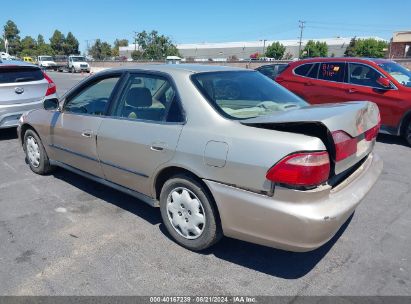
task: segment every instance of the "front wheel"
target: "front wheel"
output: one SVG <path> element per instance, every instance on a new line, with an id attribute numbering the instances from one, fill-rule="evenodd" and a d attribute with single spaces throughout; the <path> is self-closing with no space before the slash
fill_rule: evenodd
<path id="1" fill-rule="evenodd" d="M 212 198 L 208 193 L 203 185 L 196 180 L 186 175 L 177 175 L 166 181 L 163 185 L 160 196 L 160 209 L 162 218 L 167 230 L 176 242 L 190 250 L 199 251 L 207 248 L 219 241 L 222 236 L 222 232 L 218 217 L 217 209 Z"/>
<path id="2" fill-rule="evenodd" d="M 43 175 L 50 173 L 54 168 L 54 167 L 50 165 L 49 159 L 42 143 L 39 137 L 33 130 L 30 129 L 25 132 L 24 139 L 24 149 L 26 154 L 26 158 L 30 167 L 32 171 L 38 174 Z"/>
<path id="3" fill-rule="evenodd" d="M 405 126 L 403 135 L 408 145 L 411 146 L 411 117 L 409 120 L 408 118 L 407 124 Z"/>

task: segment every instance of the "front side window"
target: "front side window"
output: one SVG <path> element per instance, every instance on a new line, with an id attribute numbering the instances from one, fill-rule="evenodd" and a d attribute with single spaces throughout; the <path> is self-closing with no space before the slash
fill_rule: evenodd
<path id="1" fill-rule="evenodd" d="M 167 78 L 161 76 L 153 75 L 134 74 L 130 76 L 123 94 L 113 111 L 112 116 L 136 120 L 141 120 L 161 122 L 161 121 L 174 122 L 183 122 L 183 117 L 180 105 L 177 98 L 175 89 Z"/>
<path id="2" fill-rule="evenodd" d="M 407 87 L 411 87 L 411 71 L 407 69 L 401 65 L 394 62 L 386 62 L 388 63 L 384 63 L 378 64 L 379 66 L 380 67 L 388 73 L 396 80 L 402 85 Z"/>
<path id="3" fill-rule="evenodd" d="M 274 82 L 257 71 L 224 71 L 220 72 L 211 72 L 195 74 L 191 76 L 193 82 L 197 88 L 214 108 L 224 116 L 234 119 L 243 119 L 272 114 L 283 111 L 299 108 L 307 105 L 307 103 L 286 89 Z"/>
<path id="4" fill-rule="evenodd" d="M 344 80 L 344 69 L 345 63 L 343 62 L 324 62 L 320 64 L 320 67 L 318 75 L 318 79 L 337 82 L 343 82 Z"/>
<path id="5" fill-rule="evenodd" d="M 121 76 L 114 76 L 116 77 L 105 78 L 97 81 L 90 85 L 86 87 L 74 96 L 69 98 L 64 107 L 64 112 L 85 114 L 94 115 L 105 115 L 110 97 L 120 77 Z"/>
<path id="6" fill-rule="evenodd" d="M 356 63 L 349 63 L 349 77 L 348 81 L 352 84 L 365 86 L 384 89 L 384 87 L 377 82 L 378 78 L 382 77 L 382 74 L 373 68 L 367 65 Z"/>
<path id="7" fill-rule="evenodd" d="M 304 64 L 300 66 L 296 68 L 295 67 L 294 73 L 297 75 L 302 76 L 306 76 L 310 70 L 312 68 L 313 64 Z"/>

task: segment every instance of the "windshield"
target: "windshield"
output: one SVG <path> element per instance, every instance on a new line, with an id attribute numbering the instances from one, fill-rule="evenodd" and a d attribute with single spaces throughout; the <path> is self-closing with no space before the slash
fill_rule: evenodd
<path id="1" fill-rule="evenodd" d="M 380 67 L 388 73 L 396 80 L 401 84 L 408 87 L 411 87 L 411 71 L 407 69 L 401 65 L 393 62 L 388 62 L 390 63 L 384 63 L 378 64 Z"/>
<path id="2" fill-rule="evenodd" d="M 39 60 L 44 61 L 53 61 L 53 58 L 50 56 L 43 56 L 39 58 L 41 59 Z"/>
<path id="3" fill-rule="evenodd" d="M 221 72 L 199 73 L 192 76 L 193 82 L 200 91 L 217 110 L 226 117 L 237 119 L 243 119 L 272 114 L 276 112 L 289 110 L 307 106 L 307 103 L 292 93 L 257 71 L 227 71 Z"/>
<path id="4" fill-rule="evenodd" d="M 84 57 L 72 57 L 72 61 L 75 62 L 85 62 L 86 61 Z"/>

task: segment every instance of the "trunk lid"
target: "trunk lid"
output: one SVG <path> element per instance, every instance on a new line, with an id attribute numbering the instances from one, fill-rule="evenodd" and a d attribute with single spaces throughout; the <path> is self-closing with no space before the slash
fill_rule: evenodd
<path id="1" fill-rule="evenodd" d="M 365 132 L 375 127 L 379 122 L 379 110 L 375 103 L 364 101 L 356 101 L 334 104 L 315 105 L 276 113 L 269 115 L 242 120 L 241 123 L 245 125 L 276 130 L 305 134 L 318 137 L 322 139 L 333 161 L 335 174 L 338 174 L 352 167 L 356 164 L 372 151 L 376 139 L 370 141 L 365 139 Z M 340 161 L 335 161 L 336 157 L 335 145 L 332 134 L 337 131 L 343 131 L 353 138 L 357 139 L 357 151 L 352 155 Z"/>
<path id="2" fill-rule="evenodd" d="M 0 105 L 4 105 L 19 104 L 39 101 L 45 96 L 48 86 L 48 82 L 44 77 L 43 73 L 38 67 L 34 66 L 4 65 L 0 65 Z"/>

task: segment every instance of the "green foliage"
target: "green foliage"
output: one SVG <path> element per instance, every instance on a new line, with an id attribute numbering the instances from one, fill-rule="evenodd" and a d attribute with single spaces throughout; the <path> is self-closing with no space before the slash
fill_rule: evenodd
<path id="1" fill-rule="evenodd" d="M 148 33 L 144 31 L 137 34 L 136 41 L 142 54 L 142 59 L 155 60 L 160 60 L 164 59 L 168 56 L 180 56 L 176 46 L 172 43 L 171 39 L 167 36 L 159 35 L 157 31 L 152 31 Z"/>
<path id="2" fill-rule="evenodd" d="M 328 53 L 328 47 L 326 43 L 327 42 L 324 42 L 309 40 L 302 51 L 301 57 L 305 58 L 318 57 L 326 57 Z"/>
<path id="3" fill-rule="evenodd" d="M 50 45 L 53 50 L 54 50 L 55 54 L 60 55 L 65 55 L 65 37 L 59 30 L 55 30 L 51 38 L 50 39 Z"/>
<path id="4" fill-rule="evenodd" d="M 386 50 L 388 47 L 388 43 L 384 41 L 373 39 L 375 38 L 363 39 L 357 39 L 353 38 L 347 48 L 344 54 L 345 56 L 354 57 L 361 57 L 382 58 L 385 56 Z"/>
<path id="5" fill-rule="evenodd" d="M 16 55 L 20 52 L 21 48 L 20 42 L 20 38 L 19 34 L 20 32 L 16 25 L 13 21 L 9 20 L 5 23 L 4 30 L 4 35 L 8 41 L 8 46 L 9 54 L 12 55 Z"/>
<path id="6" fill-rule="evenodd" d="M 35 55 L 37 46 L 37 42 L 30 36 L 25 36 L 21 41 L 21 51 L 19 55 L 22 57 L 25 56 L 31 56 Z"/>
<path id="7" fill-rule="evenodd" d="M 275 42 L 268 46 L 265 55 L 267 57 L 273 58 L 279 60 L 281 60 L 284 56 L 286 49 L 286 47 L 280 43 L 279 42 Z"/>
<path id="8" fill-rule="evenodd" d="M 65 55 L 69 55 L 73 54 L 75 55 L 79 54 L 79 42 L 71 32 L 68 32 L 68 33 L 64 42 L 64 46 L 63 46 L 65 54 Z"/>
<path id="9" fill-rule="evenodd" d="M 112 50 L 112 55 L 115 56 L 119 56 L 119 47 L 129 46 L 129 41 L 126 39 L 116 39 L 114 42 L 114 44 Z"/>
<path id="10" fill-rule="evenodd" d="M 111 52 L 111 46 L 110 44 L 106 42 L 102 42 L 100 39 L 96 39 L 96 40 L 93 46 L 90 48 L 89 53 L 94 59 L 99 60 L 103 60 L 108 58 L 111 57 L 112 53 Z"/>
<path id="11" fill-rule="evenodd" d="M 143 59 L 142 52 L 138 50 L 134 50 L 131 54 L 132 59 L 135 60 L 139 60 Z"/>
<path id="12" fill-rule="evenodd" d="M 5 52 L 4 44 L 4 40 L 0 37 L 0 52 Z"/>

